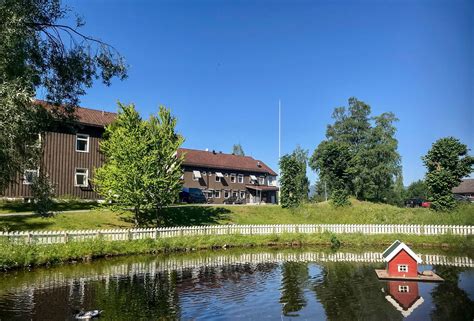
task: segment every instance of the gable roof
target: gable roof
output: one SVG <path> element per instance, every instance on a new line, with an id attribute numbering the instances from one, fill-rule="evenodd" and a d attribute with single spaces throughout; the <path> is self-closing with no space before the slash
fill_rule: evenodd
<path id="1" fill-rule="evenodd" d="M 400 251 L 405 250 L 411 257 L 417 261 L 417 263 L 421 263 L 422 262 L 421 258 L 417 255 L 404 243 L 398 240 L 397 240 L 391 244 L 383 253 L 382 256 L 386 262 L 388 262 L 397 255 Z"/>
<path id="2" fill-rule="evenodd" d="M 114 121 L 117 117 L 117 113 L 104 111 L 82 107 L 76 106 L 74 109 L 74 115 L 76 118 L 76 122 L 86 125 L 98 127 L 104 127 L 108 125 Z M 65 106 L 53 106 L 52 104 L 42 100 L 36 100 L 35 104 L 43 107 L 49 110 L 56 108 L 62 109 Z"/>
<path id="3" fill-rule="evenodd" d="M 472 179 L 463 179 L 459 186 L 453 188 L 452 191 L 454 193 L 474 193 L 474 179 L 470 178 Z"/>
<path id="4" fill-rule="evenodd" d="M 274 176 L 278 175 L 273 170 L 264 163 L 249 156 L 242 156 L 217 152 L 180 148 L 177 154 L 184 154 L 185 159 L 182 165 L 192 166 L 234 170 L 238 170 L 261 173 L 266 173 Z"/>

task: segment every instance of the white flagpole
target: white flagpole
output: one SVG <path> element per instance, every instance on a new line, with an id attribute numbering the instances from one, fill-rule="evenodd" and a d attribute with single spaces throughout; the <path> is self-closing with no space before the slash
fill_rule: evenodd
<path id="1" fill-rule="evenodd" d="M 279 98 L 278 107 L 279 107 L 278 112 L 278 146 L 279 152 L 278 159 L 279 163 L 280 163 L 281 157 L 281 101 Z M 281 169 L 280 168 L 280 164 L 278 165 L 279 171 L 279 173 L 278 174 L 280 180 Z"/>

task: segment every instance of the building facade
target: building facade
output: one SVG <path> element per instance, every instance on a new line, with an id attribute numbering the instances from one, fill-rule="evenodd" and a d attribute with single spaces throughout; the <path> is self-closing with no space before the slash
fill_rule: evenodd
<path id="1" fill-rule="evenodd" d="M 0 191 L 0 198 L 27 199 L 32 198 L 31 187 L 34 178 L 41 170 L 46 172 L 55 189 L 55 196 L 59 198 L 76 198 L 94 200 L 101 198 L 94 190 L 92 179 L 96 168 L 102 166 L 104 159 L 99 150 L 99 143 L 105 131 L 105 127 L 114 121 L 118 114 L 79 107 L 75 107 L 75 122 L 66 124 L 57 124 L 54 130 L 41 135 L 40 140 L 42 147 L 42 168 L 31 168 L 20 174 L 4 191 Z M 204 194 L 209 203 L 221 204 L 231 197 L 238 200 L 242 203 L 277 203 L 277 189 L 276 173 L 261 161 L 256 160 L 251 157 L 188 149 L 179 149 L 179 154 L 183 154 L 185 159 L 183 166 L 183 188 L 199 188 Z M 39 102 L 47 107 L 47 103 Z"/>
<path id="2" fill-rule="evenodd" d="M 56 197 L 63 198 L 98 199 L 99 195 L 95 192 L 90 178 L 94 176 L 94 171 L 103 164 L 103 157 L 99 151 L 99 142 L 105 130 L 105 126 L 111 123 L 116 117 L 115 113 L 106 112 L 80 107 L 75 108 L 75 121 L 67 124 L 57 124 L 54 130 L 41 135 L 40 140 L 42 147 L 42 168 L 31 168 L 26 170 L 15 179 L 6 190 L 0 192 L 0 196 L 6 198 L 20 198 L 27 199 L 31 197 L 31 185 L 34 178 L 41 171 L 45 171 L 54 187 Z"/>
<path id="3" fill-rule="evenodd" d="M 230 199 L 237 199 L 241 202 L 247 204 L 273 204 L 277 203 L 277 174 L 269 167 L 261 161 L 248 156 L 241 156 L 213 151 L 207 151 L 188 149 L 182 148 L 179 152 L 184 155 L 183 172 L 183 188 L 196 188 L 202 190 L 209 203 L 223 204 Z"/>

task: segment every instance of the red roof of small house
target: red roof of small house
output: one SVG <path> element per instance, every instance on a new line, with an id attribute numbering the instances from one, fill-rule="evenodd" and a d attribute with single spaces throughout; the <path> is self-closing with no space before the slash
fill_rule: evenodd
<path id="1" fill-rule="evenodd" d="M 180 148 L 178 153 L 180 154 L 184 153 L 185 157 L 183 165 L 201 167 L 215 168 L 233 170 L 239 170 L 251 172 L 264 173 L 276 176 L 277 174 L 269 167 L 264 163 L 249 156 L 242 156 L 211 151 L 195 150 L 194 149 Z"/>
<path id="2" fill-rule="evenodd" d="M 117 113 L 81 107 L 78 106 L 74 108 L 74 116 L 76 117 L 76 121 L 82 124 L 99 127 L 104 127 L 108 125 L 114 121 L 117 117 Z M 40 100 L 36 100 L 35 103 L 49 110 L 56 108 L 65 108 L 62 106 L 55 106 L 45 101 Z"/>
<path id="3" fill-rule="evenodd" d="M 413 259 L 417 261 L 417 263 L 421 263 L 422 262 L 421 258 L 417 255 L 404 243 L 398 240 L 397 240 L 391 244 L 383 253 L 382 256 L 386 262 L 388 262 L 392 260 L 395 256 L 403 250 L 405 250 Z"/>

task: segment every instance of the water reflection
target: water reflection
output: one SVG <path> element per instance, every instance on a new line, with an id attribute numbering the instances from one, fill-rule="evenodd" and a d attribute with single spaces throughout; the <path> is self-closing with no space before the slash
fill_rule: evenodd
<path id="1" fill-rule="evenodd" d="M 310 261 L 300 262 L 309 252 L 293 251 L 255 252 L 244 253 L 232 251 L 226 252 L 158 257 L 147 256 L 98 261 L 94 263 L 25 272 L 3 274 L 0 278 L 0 320 L 58 320 L 73 319 L 74 310 L 97 308 L 104 309 L 102 320 L 261 320 L 289 319 L 312 320 L 382 320 L 423 319 L 446 320 L 474 320 L 474 293 L 466 292 L 473 289 L 474 276 L 473 267 L 432 266 L 446 281 L 440 284 L 378 280 L 373 270 L 384 263 Z M 243 257 L 253 257 L 256 261 L 242 262 Z M 262 262 L 262 257 L 279 259 Z M 318 257 L 328 258 L 327 253 Z M 196 262 L 208 262 L 198 266 Z M 163 269 L 166 265 L 174 268 Z"/>

